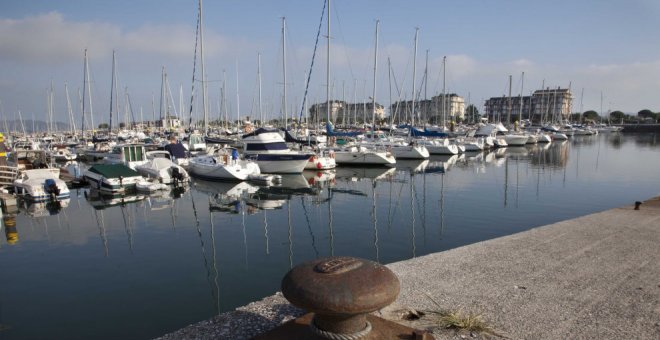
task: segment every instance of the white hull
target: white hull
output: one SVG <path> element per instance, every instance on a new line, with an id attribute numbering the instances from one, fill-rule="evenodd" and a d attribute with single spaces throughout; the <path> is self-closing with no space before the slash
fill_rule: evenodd
<path id="1" fill-rule="evenodd" d="M 261 160 L 257 158 L 256 162 L 263 173 L 302 173 L 309 160 L 308 159 L 296 160 L 294 159 L 290 160 L 286 159 L 276 160 L 272 159 L 268 160 Z M 273 156 L 270 153 L 269 156 Z"/>
<path id="2" fill-rule="evenodd" d="M 59 169 L 36 169 L 32 170 L 24 170 L 19 178 L 15 179 L 13 184 L 16 194 L 22 196 L 26 199 L 33 202 L 40 202 L 50 200 L 58 200 L 65 199 L 70 197 L 70 192 L 65 182 L 59 178 Z"/>
<path id="3" fill-rule="evenodd" d="M 527 144 L 529 137 L 526 135 L 515 135 L 509 134 L 504 136 L 504 138 L 506 141 L 507 146 L 523 146 Z"/>
<path id="4" fill-rule="evenodd" d="M 320 156 L 317 155 L 310 157 L 304 169 L 307 170 L 325 170 L 334 169 L 336 166 L 336 161 L 334 156 Z"/>
<path id="5" fill-rule="evenodd" d="M 338 164 L 361 165 L 394 165 L 396 161 L 395 157 L 389 152 L 372 150 L 363 148 L 352 147 L 348 148 L 342 149 L 335 151 L 335 159 Z"/>
<path id="6" fill-rule="evenodd" d="M 189 182 L 189 176 L 184 168 L 172 162 L 168 159 L 162 158 L 156 158 L 143 165 L 136 167 L 136 170 L 144 177 L 156 179 L 161 183 L 168 184 L 173 184 L 176 182 Z"/>
<path id="7" fill-rule="evenodd" d="M 226 164 L 222 161 L 210 156 L 201 156 L 190 159 L 188 169 L 192 175 L 209 180 L 225 180 L 242 181 L 248 179 L 248 175 L 260 175 L 260 167 L 253 162 L 241 160 L 234 161 L 230 160 Z"/>

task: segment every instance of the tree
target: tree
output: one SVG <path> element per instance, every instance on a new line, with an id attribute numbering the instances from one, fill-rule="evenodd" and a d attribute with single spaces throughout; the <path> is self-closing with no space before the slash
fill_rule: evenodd
<path id="1" fill-rule="evenodd" d="M 126 124 L 123 122 L 122 121 L 119 125 L 120 129 L 121 129 L 125 128 Z"/>
<path id="2" fill-rule="evenodd" d="M 626 115 L 623 112 L 619 111 L 615 111 L 611 112 L 609 117 L 611 121 L 616 122 L 620 122 L 624 119 Z"/>
<path id="3" fill-rule="evenodd" d="M 478 109 L 473 105 L 471 104 L 466 108 L 465 113 L 465 117 L 467 121 L 475 123 L 480 117 Z"/>
<path id="4" fill-rule="evenodd" d="M 582 115 L 582 119 L 585 120 L 597 121 L 600 117 L 596 111 L 590 110 L 585 112 Z"/>
<path id="5" fill-rule="evenodd" d="M 581 120 L 581 116 L 583 116 L 579 113 L 572 113 L 570 116 L 571 121 L 576 122 L 580 122 Z"/>
<path id="6" fill-rule="evenodd" d="M 641 118 L 652 118 L 654 117 L 654 113 L 651 110 L 647 109 L 643 109 L 645 110 L 640 110 L 638 113 L 638 117 Z"/>
<path id="7" fill-rule="evenodd" d="M 101 129 L 108 129 L 109 127 L 110 126 L 106 123 L 102 123 L 98 125 L 98 128 Z"/>

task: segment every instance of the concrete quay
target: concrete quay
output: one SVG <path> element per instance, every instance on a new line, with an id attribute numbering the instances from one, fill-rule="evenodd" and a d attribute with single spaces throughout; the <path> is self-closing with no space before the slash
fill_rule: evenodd
<path id="1" fill-rule="evenodd" d="M 660 197 L 644 201 L 639 210 L 634 210 L 633 205 L 613 209 L 446 251 L 387 265 L 399 276 L 402 291 L 395 303 L 376 313 L 382 317 L 420 329 L 432 331 L 436 339 L 492 338 L 529 339 L 660 339 Z M 159 339 L 248 339 L 304 313 L 277 294 L 164 336 Z M 498 335 L 462 331 L 440 327 L 433 311 L 441 310 L 478 314 Z M 425 314 L 413 322 L 402 318 L 411 310 L 420 311 Z"/>

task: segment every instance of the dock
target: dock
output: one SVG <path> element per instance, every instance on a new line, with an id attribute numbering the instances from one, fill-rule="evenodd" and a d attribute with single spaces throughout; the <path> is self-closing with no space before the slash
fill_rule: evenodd
<path id="1" fill-rule="evenodd" d="M 523 232 L 387 265 L 401 280 L 401 291 L 396 302 L 375 314 L 416 328 L 431 331 L 436 339 L 554 339 L 577 338 L 612 339 L 660 339 L 660 197 L 643 201 L 637 211 L 634 204 L 540 227 Z M 274 295 L 164 336 L 158 339 L 247 339 L 271 329 L 304 313 L 284 300 L 280 292 Z M 479 315 L 497 335 L 440 327 L 433 311 L 458 311 Z M 410 311 L 422 312 L 417 320 L 404 320 Z"/>

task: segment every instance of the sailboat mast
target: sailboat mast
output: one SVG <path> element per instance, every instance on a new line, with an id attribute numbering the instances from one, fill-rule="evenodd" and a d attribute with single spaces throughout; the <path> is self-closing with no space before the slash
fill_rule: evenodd
<path id="1" fill-rule="evenodd" d="M 114 103 L 115 97 L 114 99 L 116 87 L 115 59 L 115 50 L 113 50 L 112 65 L 111 86 L 110 102 L 109 119 L 109 132 L 111 132 L 113 127 L 113 114 L 115 106 Z"/>
<path id="2" fill-rule="evenodd" d="M 203 31 L 202 0 L 199 0 L 199 22 L 200 30 L 199 28 L 200 48 L 200 61 L 201 65 L 202 87 L 202 101 L 204 120 L 204 134 L 207 134 L 208 130 L 208 115 L 207 100 L 208 92 L 207 88 L 205 68 L 204 55 L 204 47 Z"/>
<path id="3" fill-rule="evenodd" d="M 67 103 L 67 111 L 69 116 L 69 120 L 71 125 L 71 133 L 75 135 L 75 124 L 73 115 L 73 111 L 69 94 L 67 81 L 66 83 L 65 81 L 65 91 Z"/>
<path id="4" fill-rule="evenodd" d="M 377 71 L 378 44 L 378 40 L 379 26 L 380 20 L 377 20 L 376 23 L 375 39 L 374 62 L 373 90 L 372 97 L 372 129 L 375 137 L 376 123 L 376 93 Z"/>
<path id="5" fill-rule="evenodd" d="M 286 93 L 287 85 L 286 59 L 286 21 L 285 17 L 282 17 L 282 53 L 283 61 L 282 59 L 283 65 L 283 102 L 282 107 L 284 118 L 284 126 L 285 130 L 288 130 L 288 125 L 287 102 L 287 91 Z"/>
<path id="6" fill-rule="evenodd" d="M 83 84 L 82 105 L 82 109 L 81 116 L 82 114 L 81 130 L 81 134 L 84 138 L 85 117 L 85 102 L 86 86 L 85 86 L 87 82 L 87 49 L 85 49 L 84 52 L 84 69 Z"/>
<path id="7" fill-rule="evenodd" d="M 330 65 L 330 5 L 332 1 L 328 0 L 327 23 L 327 39 L 326 62 L 326 120 L 327 124 L 330 124 Z"/>
<path id="8" fill-rule="evenodd" d="M 412 87 L 412 107 L 411 114 L 412 124 L 410 125 L 414 126 L 415 124 L 415 103 L 416 81 L 416 62 L 417 50 L 418 36 L 419 28 L 417 27 L 416 26 L 415 31 L 414 47 L 413 64 Z"/>
<path id="9" fill-rule="evenodd" d="M 260 125 L 263 126 L 264 124 L 263 119 L 264 119 L 263 115 L 262 104 L 262 89 L 261 68 L 261 53 L 258 53 L 258 88 L 259 86 L 258 93 L 258 104 L 260 119 Z"/>
<path id="10" fill-rule="evenodd" d="M 522 115 L 523 109 L 523 98 L 524 80 L 524 72 L 523 70 L 521 77 L 521 81 L 520 100 L 520 106 L 519 115 L 519 119 L 522 120 L 523 114 Z"/>
<path id="11" fill-rule="evenodd" d="M 512 75 L 509 75 L 509 87 L 507 103 L 507 124 L 508 126 L 511 122 L 511 116 L 512 106 L 511 100 L 512 80 Z"/>
<path id="12" fill-rule="evenodd" d="M 89 102 L 90 119 L 91 123 L 92 130 L 96 129 L 95 128 L 93 110 L 92 100 L 91 91 L 91 82 L 89 78 L 90 77 L 89 70 L 89 64 L 88 59 L 85 59 L 86 63 L 87 73 L 86 71 L 87 79 L 87 85 L 88 89 L 87 90 Z"/>
<path id="13" fill-rule="evenodd" d="M 239 85 L 239 81 L 238 64 L 238 60 L 236 60 L 236 87 L 237 115 L 237 123 L 240 127 L 240 104 Z"/>
<path id="14" fill-rule="evenodd" d="M 442 98 L 442 120 L 443 128 L 447 127 L 446 126 L 446 112 L 445 107 L 446 109 L 445 101 L 446 95 L 445 90 L 446 92 L 446 56 L 443 56 L 443 77 Z"/>

